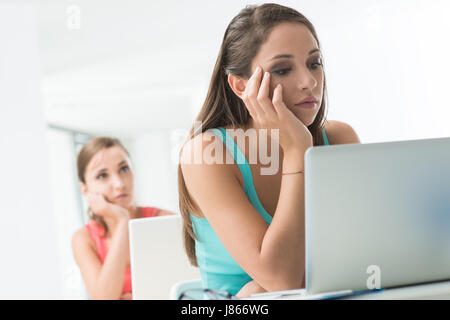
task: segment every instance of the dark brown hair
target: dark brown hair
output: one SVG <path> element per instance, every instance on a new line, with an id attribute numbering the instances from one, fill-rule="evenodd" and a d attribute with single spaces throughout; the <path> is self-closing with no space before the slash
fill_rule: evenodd
<path id="1" fill-rule="evenodd" d="M 105 137 L 97 137 L 91 139 L 85 144 L 84 144 L 77 157 L 77 168 L 78 178 L 81 183 L 86 184 L 85 177 L 86 168 L 93 157 L 100 151 L 115 146 L 120 146 L 125 152 L 129 156 L 128 151 L 124 147 L 119 140 L 115 138 Z M 108 229 L 103 217 L 99 216 L 92 212 L 89 207 L 88 212 L 90 218 L 103 227 L 104 231 L 104 236 L 106 236 L 108 232 Z"/>
<path id="2" fill-rule="evenodd" d="M 201 121 L 202 132 L 195 132 L 196 126 L 191 128 L 187 141 L 199 134 L 213 128 L 228 126 L 237 128 L 245 126 L 250 119 L 250 115 L 242 100 L 232 91 L 227 81 L 228 75 L 232 74 L 246 78 L 250 77 L 252 59 L 257 55 L 261 46 L 267 39 L 271 30 L 280 23 L 287 22 L 299 23 L 305 25 L 313 35 L 320 49 L 320 44 L 314 28 L 310 21 L 296 10 L 276 4 L 264 4 L 257 6 L 248 6 L 240 11 L 238 15 L 234 17 L 226 29 L 213 72 L 206 98 L 196 121 Z M 197 266 L 195 251 L 195 238 L 189 213 L 201 211 L 190 196 L 185 184 L 180 164 L 178 164 L 178 172 L 179 207 L 183 220 L 184 247 L 191 264 Z M 326 84 L 324 75 L 323 88 L 323 99 L 317 115 L 314 121 L 308 128 L 313 138 L 313 142 L 315 146 L 324 144 L 322 132 L 326 116 Z"/>

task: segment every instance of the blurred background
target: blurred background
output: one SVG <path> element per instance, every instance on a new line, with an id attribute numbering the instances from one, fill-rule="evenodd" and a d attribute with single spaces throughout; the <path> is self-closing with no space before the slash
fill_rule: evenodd
<path id="1" fill-rule="evenodd" d="M 83 299 L 87 297 L 81 276 L 72 256 L 71 239 L 73 233 L 87 222 L 86 208 L 79 191 L 75 162 L 78 149 L 91 137 L 103 135 L 118 137 L 130 152 L 135 172 L 138 204 L 160 207 L 178 213 L 177 172 L 178 150 L 203 102 L 224 32 L 231 19 L 246 5 L 265 3 L 233 0 L 224 1 L 64 0 L 0 1 L 0 165 L 3 170 L 0 185 L 1 198 L 0 253 L 3 259 L 0 269 L 1 299 Z M 450 69 L 450 45 L 448 40 L 450 3 L 444 0 L 304 0 L 276 2 L 297 9 L 312 21 L 320 38 L 329 93 L 328 119 L 340 120 L 352 125 L 363 143 L 443 137 L 450 136 L 447 80 Z"/>

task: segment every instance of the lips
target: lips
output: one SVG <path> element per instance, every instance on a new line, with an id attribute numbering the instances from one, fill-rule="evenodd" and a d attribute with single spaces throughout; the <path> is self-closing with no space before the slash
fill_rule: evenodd
<path id="1" fill-rule="evenodd" d="M 295 104 L 295 106 L 300 108 L 307 109 L 314 109 L 316 106 L 318 102 L 313 96 L 310 96 L 306 98 L 299 103 Z"/>
<path id="2" fill-rule="evenodd" d="M 318 103 L 317 99 L 315 97 L 311 96 L 310 96 L 306 98 L 300 102 L 295 105 L 299 105 L 307 103 Z"/>
<path id="3" fill-rule="evenodd" d="M 116 195 L 115 199 L 119 199 L 118 200 L 126 198 L 128 195 L 126 194 L 121 194 L 117 196 Z"/>

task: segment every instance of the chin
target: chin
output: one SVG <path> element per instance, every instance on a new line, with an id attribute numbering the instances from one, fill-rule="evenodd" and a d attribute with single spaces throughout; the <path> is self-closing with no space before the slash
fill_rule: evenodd
<path id="1" fill-rule="evenodd" d="M 307 127 L 311 125 L 312 125 L 316 118 L 316 114 L 314 117 L 301 115 L 294 113 L 297 118 Z"/>
<path id="2" fill-rule="evenodd" d="M 125 200 L 118 200 L 114 201 L 114 205 L 115 204 L 125 209 L 127 209 L 131 207 L 133 203 L 133 202 L 127 199 L 123 199 Z"/>
<path id="3" fill-rule="evenodd" d="M 308 127 L 314 123 L 315 118 L 311 119 L 308 121 L 302 123 L 304 123 L 306 127 Z"/>

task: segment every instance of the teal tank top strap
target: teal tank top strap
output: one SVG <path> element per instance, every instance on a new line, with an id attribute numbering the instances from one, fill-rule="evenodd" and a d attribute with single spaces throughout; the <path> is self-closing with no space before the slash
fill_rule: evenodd
<path id="1" fill-rule="evenodd" d="M 324 127 L 322 130 L 324 142 L 324 145 L 329 145 L 329 143 Z"/>
<path id="2" fill-rule="evenodd" d="M 249 200 L 255 208 L 261 215 L 268 225 L 272 222 L 272 217 L 267 212 L 262 205 L 257 195 L 256 191 L 254 187 L 252 175 L 250 167 L 244 155 L 237 144 L 235 143 L 233 139 L 224 128 L 220 127 L 209 130 L 211 131 L 222 140 L 238 166 L 243 178 L 244 182 L 244 192 L 247 196 Z"/>

